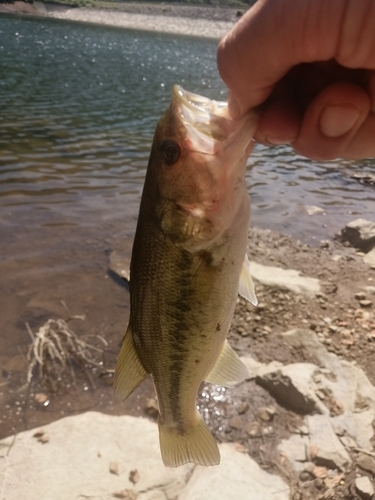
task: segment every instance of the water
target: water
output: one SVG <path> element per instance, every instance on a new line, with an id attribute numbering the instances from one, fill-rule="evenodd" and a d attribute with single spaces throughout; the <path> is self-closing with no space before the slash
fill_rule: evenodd
<path id="1" fill-rule="evenodd" d="M 0 308 L 0 436 L 86 409 L 98 409 L 112 413 L 128 412 L 141 415 L 144 398 L 153 393 L 150 383 L 134 394 L 125 405 L 116 402 L 108 385 L 99 379 L 89 391 L 84 375 L 57 397 L 49 395 L 48 405 L 35 402 L 35 386 L 28 394 L 24 387 L 27 366 L 26 353 L 30 340 L 25 325 L 26 321 L 34 332 L 49 318 L 64 317 L 63 300 L 74 314 L 86 314 L 86 320 L 74 326 L 79 334 L 101 334 L 109 344 L 105 365 L 112 368 L 128 317 L 128 293 L 106 273 L 108 256 L 113 249 L 130 254 L 141 190 L 154 129 L 157 121 L 168 104 L 173 83 L 179 83 L 190 91 L 218 99 L 225 99 L 225 90 L 216 70 L 216 42 L 209 40 L 129 31 L 43 19 L 20 18 L 3 15 L 0 19 Z M 315 163 L 296 156 L 288 147 L 268 148 L 257 146 L 249 161 L 247 183 L 252 200 L 253 224 L 283 231 L 309 242 L 330 237 L 348 221 L 359 216 L 373 218 L 375 199 L 373 188 L 360 185 L 349 177 L 354 169 L 371 170 L 373 162 L 351 163 L 343 162 Z M 324 209 L 325 215 L 308 216 L 305 205 L 316 205 Z"/>

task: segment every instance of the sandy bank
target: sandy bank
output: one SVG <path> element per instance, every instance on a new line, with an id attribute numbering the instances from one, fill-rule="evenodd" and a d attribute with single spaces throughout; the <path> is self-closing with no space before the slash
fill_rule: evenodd
<path id="1" fill-rule="evenodd" d="M 174 34 L 187 35 L 214 38 L 219 39 L 233 26 L 233 22 L 222 21 L 203 19 L 193 19 L 185 17 L 166 16 L 160 15 L 137 14 L 133 13 L 83 8 L 73 8 L 63 12 L 55 11 L 50 11 L 46 13 L 47 16 L 55 18 L 76 21 L 134 29 L 162 32 Z"/>
<path id="2" fill-rule="evenodd" d="M 117 10 L 90 8 L 70 8 L 62 5 L 48 4 L 36 1 L 33 5 L 17 1 L 12 4 L 3 4 L 0 8 L 0 12 L 43 16 L 66 20 L 112 26 L 129 29 L 135 29 L 175 34 L 219 39 L 231 29 L 237 19 L 235 9 L 222 9 L 177 7 L 162 9 L 159 4 L 152 7 L 139 4 L 129 4 L 126 10 Z"/>

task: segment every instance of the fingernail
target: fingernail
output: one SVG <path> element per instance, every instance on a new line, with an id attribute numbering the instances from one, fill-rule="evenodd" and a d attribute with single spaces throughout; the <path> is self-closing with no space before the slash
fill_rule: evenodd
<path id="1" fill-rule="evenodd" d="M 237 100 L 229 90 L 228 95 L 228 110 L 230 117 L 234 120 L 239 119 L 242 115 L 243 114 L 241 110 L 241 108 Z"/>
<path id="2" fill-rule="evenodd" d="M 267 138 L 266 136 L 266 142 L 267 142 L 272 145 L 276 145 L 274 146 L 289 144 L 291 143 L 293 139 L 280 138 L 276 137 L 272 137 L 268 136 Z"/>
<path id="3" fill-rule="evenodd" d="M 337 138 L 344 135 L 350 131 L 356 123 L 360 116 L 360 112 L 358 108 L 350 104 L 341 104 L 334 106 L 327 106 L 322 112 L 320 116 L 320 130 L 322 134 L 329 138 Z"/>

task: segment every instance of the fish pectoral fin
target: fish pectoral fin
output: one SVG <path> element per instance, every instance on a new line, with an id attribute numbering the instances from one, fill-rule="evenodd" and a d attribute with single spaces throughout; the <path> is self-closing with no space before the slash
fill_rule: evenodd
<path id="1" fill-rule="evenodd" d="M 193 463 L 205 466 L 212 466 L 220 464 L 220 454 L 217 443 L 199 413 L 197 411 L 195 416 L 196 422 L 185 431 L 181 431 L 177 427 L 171 428 L 164 425 L 160 418 L 158 422 L 160 447 L 163 461 L 166 467 L 177 467 L 187 463 Z"/>
<path id="2" fill-rule="evenodd" d="M 249 375 L 248 369 L 243 363 L 235 352 L 230 346 L 226 339 L 221 354 L 215 365 L 209 374 L 205 377 L 205 381 L 216 385 L 227 386 L 232 386 L 246 379 Z"/>
<path id="3" fill-rule="evenodd" d="M 245 257 L 240 277 L 239 285 L 239 289 L 238 293 L 244 298 L 250 302 L 256 307 L 258 303 L 255 292 L 254 284 L 251 277 L 250 268 L 250 262 L 246 254 Z"/>
<path id="4" fill-rule="evenodd" d="M 114 377 L 114 388 L 115 392 L 121 399 L 125 400 L 137 387 L 147 377 L 148 373 L 144 368 L 135 349 L 132 332 L 129 326 L 128 328 L 117 360 Z"/>

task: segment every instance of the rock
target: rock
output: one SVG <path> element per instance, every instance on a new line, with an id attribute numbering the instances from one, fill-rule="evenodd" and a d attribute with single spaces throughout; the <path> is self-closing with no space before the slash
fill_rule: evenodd
<path id="1" fill-rule="evenodd" d="M 291 438 L 282 440 L 278 446 L 278 450 L 285 456 L 293 466 L 294 470 L 306 470 L 305 464 L 308 457 L 307 456 L 306 450 L 309 444 L 309 439 L 307 436 L 303 436 L 294 434 L 289 437 Z"/>
<path id="2" fill-rule="evenodd" d="M 146 398 L 146 403 L 144 409 L 145 413 L 152 418 L 155 419 L 158 417 L 159 413 L 159 409 L 158 402 L 153 398 L 148 398 L 147 400 Z"/>
<path id="3" fill-rule="evenodd" d="M 375 460 L 367 454 L 361 453 L 357 456 L 356 463 L 360 468 L 369 472 L 375 476 Z"/>
<path id="4" fill-rule="evenodd" d="M 355 298 L 358 300 L 364 300 L 366 299 L 366 295 L 365 293 L 360 291 L 360 292 L 355 293 Z"/>
<path id="5" fill-rule="evenodd" d="M 278 267 L 261 265 L 255 262 L 251 262 L 250 267 L 253 279 L 262 284 L 283 289 L 289 290 L 297 294 L 313 297 L 320 292 L 320 281 L 315 278 L 301 276 L 300 272 L 292 269 L 286 270 Z"/>
<path id="6" fill-rule="evenodd" d="M 240 430 L 243 429 L 244 425 L 244 423 L 241 417 L 240 416 L 236 416 L 229 419 L 228 423 L 229 427 L 236 430 Z"/>
<path id="7" fill-rule="evenodd" d="M 316 448 L 316 453 L 311 458 L 317 465 L 321 465 L 333 469 L 337 468 L 344 470 L 351 462 L 350 457 L 333 430 L 330 419 L 327 415 L 314 415 L 306 417 L 306 419 L 310 433 L 310 445 Z"/>
<path id="8" fill-rule="evenodd" d="M 356 448 L 357 446 L 357 445 L 356 441 L 349 436 L 345 435 L 344 436 L 340 436 L 340 440 L 346 449 Z"/>
<path id="9" fill-rule="evenodd" d="M 323 488 L 324 487 L 324 483 L 322 479 L 320 478 L 316 478 L 314 481 L 314 486 L 319 490 Z"/>
<path id="10" fill-rule="evenodd" d="M 355 172 L 349 176 L 357 180 L 362 184 L 366 184 L 373 185 L 375 184 L 375 176 L 373 173 L 364 171 L 362 172 Z"/>
<path id="11" fill-rule="evenodd" d="M 256 437 L 261 435 L 261 428 L 259 422 L 255 421 L 254 421 L 246 424 L 245 429 L 247 433 L 250 437 Z"/>
<path id="12" fill-rule="evenodd" d="M 34 395 L 34 399 L 36 403 L 44 405 L 48 399 L 48 398 L 47 394 L 39 392 Z"/>
<path id="13" fill-rule="evenodd" d="M 237 413 L 240 415 L 245 414 L 249 408 L 249 403 L 245 402 L 241 402 L 243 403 L 240 403 L 237 409 Z"/>
<path id="14" fill-rule="evenodd" d="M 375 245 L 375 225 L 373 222 L 363 219 L 356 219 L 356 220 L 349 222 L 341 232 L 341 236 L 343 241 L 348 241 L 351 245 L 364 251 L 365 252 L 369 252 Z"/>
<path id="15" fill-rule="evenodd" d="M 122 255 L 118 252 L 114 250 L 110 253 L 109 258 L 109 269 L 121 278 L 129 282 L 130 280 L 130 257 Z"/>
<path id="16" fill-rule="evenodd" d="M 160 455 L 157 425 L 149 420 L 127 416 L 116 417 L 94 412 L 89 413 L 64 418 L 45 426 L 44 430 L 51 438 L 48 447 L 40 446 L 34 438 L 35 429 L 19 433 L 14 441 L 12 436 L 0 441 L 0 471 L 2 494 L 7 500 L 17 500 L 26 498 L 30 500 L 50 499 L 59 500 L 78 498 L 97 498 L 101 500 L 112 500 L 118 498 L 129 500 L 205 500 L 209 498 L 224 500 L 231 498 L 248 498 L 248 492 L 252 492 L 257 500 L 268 500 L 272 498 L 289 500 L 289 486 L 278 476 L 270 474 L 263 470 L 245 453 L 238 452 L 233 444 L 220 444 L 221 466 L 206 468 L 190 464 L 174 469 L 164 467 Z M 118 474 L 108 474 L 109 462 L 119 463 Z"/>
<path id="17" fill-rule="evenodd" d="M 0 478 L 8 477 L 2 485 L 4 498 L 11 500 L 27 499 L 32 500 L 48 499 L 61 500 L 77 498 L 99 498 L 103 500 L 113 500 L 113 494 L 128 489 L 138 493 L 137 500 L 144 500 L 151 497 L 142 492 L 156 492 L 163 490 L 167 499 L 177 497 L 185 488 L 194 466 L 188 465 L 172 470 L 164 467 L 160 455 L 157 425 L 149 420 L 127 416 L 112 416 L 94 412 L 64 418 L 43 427 L 50 438 L 48 445 L 42 446 L 33 437 L 36 429 L 18 433 L 13 444 L 13 436 L 0 441 Z M 140 478 L 136 485 L 129 481 L 129 471 L 138 469 Z M 119 464 L 118 475 L 109 473 L 108 465 L 111 461 Z M 8 454 L 7 459 L 1 459 Z M 154 498 L 164 498 L 159 495 Z"/>
<path id="18" fill-rule="evenodd" d="M 360 448 L 371 451 L 372 447 L 371 440 L 374 434 L 372 423 L 375 412 L 375 387 L 371 384 L 363 370 L 347 360 L 341 359 L 335 354 L 327 351 L 325 347 L 320 343 L 316 335 L 311 330 L 295 329 L 282 334 L 284 341 L 291 346 L 304 349 L 311 357 L 315 358 L 324 369 L 320 368 L 323 377 L 319 388 L 324 388 L 332 393 L 328 401 L 339 401 L 342 413 L 330 419 L 334 431 L 341 435 L 346 434 L 354 439 Z M 322 413 L 327 414 L 324 410 Z"/>
<path id="19" fill-rule="evenodd" d="M 256 413 L 257 417 L 261 419 L 262 421 L 266 422 L 270 422 L 273 418 L 276 412 L 276 410 L 274 407 L 270 406 L 270 407 L 259 407 Z"/>
<path id="20" fill-rule="evenodd" d="M 322 402 L 320 402 L 311 386 L 310 382 L 313 375 L 318 368 L 317 366 L 309 363 L 297 363 L 277 368 L 265 367 L 259 371 L 256 380 L 257 383 L 268 390 L 275 398 L 278 402 L 299 413 L 305 414 L 314 413 L 323 413 L 328 411 Z"/>
<path id="21" fill-rule="evenodd" d="M 367 476 L 362 476 L 364 477 L 359 477 L 355 479 L 355 487 L 359 495 L 362 499 L 369 500 L 373 497 L 374 493 L 374 488 L 370 480 Z"/>
<path id="22" fill-rule="evenodd" d="M 312 470 L 312 475 L 316 478 L 323 479 L 327 477 L 328 472 L 326 467 L 320 466 L 314 466 L 314 467 Z"/>
<path id="23" fill-rule="evenodd" d="M 111 461 L 109 465 L 109 472 L 112 474 L 119 475 L 119 470 L 118 463 L 114 461 Z"/>
<path id="24" fill-rule="evenodd" d="M 220 500 L 253 498 L 257 500 L 271 500 L 269 499 L 285 500 L 289 499 L 289 489 L 285 482 L 278 476 L 270 474 L 259 467 L 259 465 L 246 454 L 237 452 L 232 444 L 226 443 L 220 445 L 220 450 L 222 457 L 221 466 L 212 468 L 196 467 L 188 483 L 183 492 L 178 498 L 178 500 L 204 500 L 211 499 Z"/>
<path id="25" fill-rule="evenodd" d="M 305 208 L 307 214 L 311 216 L 311 215 L 324 214 L 325 212 L 325 210 L 317 206 L 310 205 L 306 205 Z"/>
<path id="26" fill-rule="evenodd" d="M 311 475 L 308 471 L 302 470 L 299 475 L 299 479 L 303 482 L 311 480 Z"/>
<path id="27" fill-rule="evenodd" d="M 362 307 L 371 307 L 372 305 L 372 301 L 367 299 L 365 300 L 360 300 L 359 303 Z"/>
<path id="28" fill-rule="evenodd" d="M 129 481 L 135 484 L 139 481 L 140 478 L 139 473 L 137 469 L 136 469 L 129 471 Z"/>
<path id="29" fill-rule="evenodd" d="M 255 379 L 259 371 L 265 369 L 265 367 L 268 367 L 268 369 L 276 369 L 283 366 L 281 362 L 276 361 L 272 361 L 270 364 L 266 365 L 250 357 L 241 357 L 241 361 L 244 363 L 248 370 L 249 374 L 249 375 L 246 380 L 251 380 Z"/>

